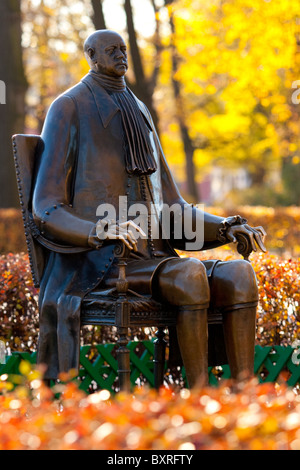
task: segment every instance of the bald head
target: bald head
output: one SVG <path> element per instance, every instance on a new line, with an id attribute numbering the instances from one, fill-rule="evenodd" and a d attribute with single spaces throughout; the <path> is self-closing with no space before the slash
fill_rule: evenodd
<path id="1" fill-rule="evenodd" d="M 84 44 L 84 52 L 87 52 L 89 48 L 95 48 L 103 42 L 106 42 L 112 40 L 122 40 L 123 42 L 123 38 L 117 33 L 111 30 L 104 29 L 102 30 L 98 30 L 89 35 Z"/>
<path id="2" fill-rule="evenodd" d="M 126 45 L 122 37 L 116 32 L 109 30 L 98 30 L 90 35 L 86 40 L 84 44 L 84 54 L 92 70 L 109 76 L 114 76 L 118 77 L 122 76 L 126 73 L 128 66 Z"/>

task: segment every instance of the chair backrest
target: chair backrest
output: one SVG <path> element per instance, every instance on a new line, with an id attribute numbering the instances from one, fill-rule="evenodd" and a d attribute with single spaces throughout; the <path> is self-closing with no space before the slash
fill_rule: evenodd
<path id="1" fill-rule="evenodd" d="M 17 134 L 12 137 L 12 141 L 16 175 L 21 209 L 30 264 L 31 271 L 35 287 L 39 287 L 40 278 L 43 271 L 45 255 L 43 247 L 33 238 L 30 226 L 32 206 L 32 197 L 34 178 L 34 174 L 36 161 L 43 148 L 43 141 L 39 135 L 29 135 Z"/>

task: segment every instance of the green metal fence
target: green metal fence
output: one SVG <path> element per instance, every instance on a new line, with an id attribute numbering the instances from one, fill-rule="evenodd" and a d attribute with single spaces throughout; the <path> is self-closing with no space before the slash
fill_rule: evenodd
<path id="1" fill-rule="evenodd" d="M 93 346 L 82 346 L 80 351 L 79 388 L 87 392 L 99 389 L 106 389 L 113 392 L 118 391 L 118 380 L 116 354 L 116 344 L 101 344 Z M 260 382 L 275 382 L 281 377 L 290 386 L 295 386 L 300 383 L 300 365 L 295 364 L 294 355 L 295 349 L 290 346 L 284 346 L 262 347 L 258 345 L 255 348 L 255 357 L 254 372 Z M 147 384 L 150 388 L 154 386 L 153 364 L 154 344 L 150 341 L 137 342 L 132 341 L 127 344 L 130 351 L 131 367 L 131 385 Z M 20 352 L 13 352 L 12 356 L 7 356 L 5 364 L 0 365 L 0 376 L 4 374 L 19 374 L 19 368 L 21 361 L 27 361 L 34 366 L 36 362 L 36 353 Z M 209 368 L 209 383 L 216 387 L 221 379 L 230 379 L 230 370 L 228 365 Z M 167 383 L 187 387 L 184 368 L 172 370 L 168 369 L 166 364 L 165 379 Z"/>

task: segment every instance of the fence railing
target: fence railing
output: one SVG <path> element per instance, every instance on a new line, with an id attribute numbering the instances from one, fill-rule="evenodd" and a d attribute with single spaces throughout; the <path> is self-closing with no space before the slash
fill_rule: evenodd
<path id="1" fill-rule="evenodd" d="M 88 345 L 82 346 L 80 351 L 79 388 L 89 393 L 98 389 L 106 389 L 112 392 L 118 391 L 118 379 L 116 353 L 116 345 L 109 343 L 92 346 Z M 292 347 L 275 346 L 263 347 L 256 345 L 255 350 L 254 372 L 260 383 L 267 382 L 274 382 L 278 380 L 284 380 L 290 386 L 300 385 L 300 366 L 294 359 L 296 350 Z M 150 341 L 137 342 L 131 340 L 128 344 L 131 363 L 131 385 L 138 385 L 147 384 L 150 388 L 154 386 L 153 362 L 154 344 Z M 11 356 L 6 356 L 6 363 L 0 365 L 0 377 L 4 374 L 11 375 L 20 374 L 19 369 L 21 361 L 28 361 L 33 367 L 36 362 L 36 353 L 22 352 L 13 352 Z M 166 362 L 165 379 L 166 383 L 183 387 L 187 387 L 184 368 L 168 369 Z M 230 379 L 230 369 L 228 364 L 209 368 L 209 384 L 216 387 L 221 379 Z"/>

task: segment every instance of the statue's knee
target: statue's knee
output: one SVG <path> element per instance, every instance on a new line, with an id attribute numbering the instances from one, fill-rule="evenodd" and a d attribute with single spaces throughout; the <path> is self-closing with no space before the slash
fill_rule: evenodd
<path id="1" fill-rule="evenodd" d="M 258 288 L 257 279 L 254 270 L 252 266 L 248 261 L 244 260 L 237 260 L 236 263 L 235 282 L 237 293 L 240 289 L 243 292 L 247 291 L 249 298 L 253 299 L 258 300 Z"/>
<path id="2" fill-rule="evenodd" d="M 182 296 L 185 305 L 194 304 L 200 305 L 207 304 L 208 306 L 210 299 L 210 292 L 206 270 L 204 265 L 199 260 L 193 259 L 189 259 L 189 261 L 186 265 L 182 271 Z"/>
<path id="3" fill-rule="evenodd" d="M 221 307 L 221 306 L 240 305 L 254 303 L 258 301 L 258 289 L 256 276 L 252 266 L 248 261 L 242 260 L 236 260 L 232 261 L 219 263 L 215 269 L 214 272 L 211 284 L 212 288 L 211 296 L 215 305 Z"/>
<path id="4" fill-rule="evenodd" d="M 205 266 L 199 260 L 191 258 L 174 260 L 165 266 L 164 267 L 159 276 L 159 281 L 160 291 L 164 298 L 175 305 L 198 305 L 204 308 L 208 306 L 210 298 L 210 291 Z"/>

